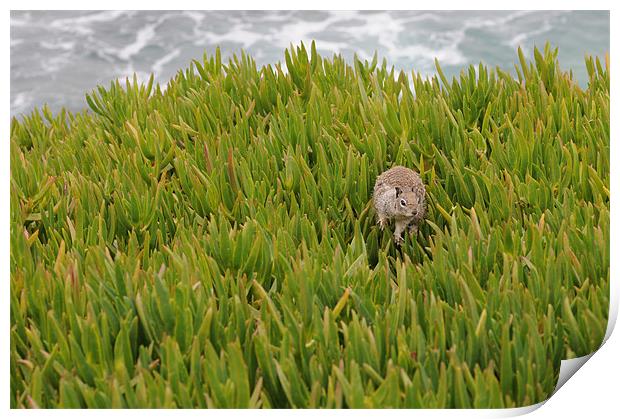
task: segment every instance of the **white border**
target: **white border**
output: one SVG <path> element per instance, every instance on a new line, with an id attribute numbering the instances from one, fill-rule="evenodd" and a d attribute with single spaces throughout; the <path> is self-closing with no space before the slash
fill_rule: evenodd
<path id="1" fill-rule="evenodd" d="M 258 2 L 242 1 L 213 2 L 178 0 L 174 2 L 150 1 L 134 2 L 111 0 L 105 2 L 62 1 L 54 2 L 54 8 L 65 9 L 288 9 L 309 9 L 313 10 L 330 9 L 350 10 L 365 9 L 405 9 L 438 10 L 462 9 L 464 5 L 474 9 L 510 10 L 537 9 L 611 10 L 611 69 L 616 68 L 617 64 L 614 42 L 618 20 L 613 1 L 591 0 L 587 2 L 571 0 L 548 2 L 529 0 L 505 2 L 471 0 L 465 3 L 457 1 L 410 2 L 386 0 L 372 2 L 360 0 L 339 2 L 319 0 L 303 4 L 275 0 Z M 616 332 L 591 359 L 574 380 L 570 380 L 532 416 L 539 418 L 553 418 L 565 415 L 583 417 L 610 417 L 618 412 L 617 384 L 620 371 L 617 355 L 620 348 L 620 340 Z M 1 226 L 2 265 L 4 269 L 3 291 L 2 295 L 5 309 L 2 314 L 5 333 L 10 329 L 9 264 L 9 124 L 10 106 L 8 93 L 10 88 L 9 65 L 2 65 L 1 91 L 4 102 L 1 107 L 4 117 L 2 146 L 6 147 L 0 155 L 0 164 L 2 176 L 1 190 L 5 199 L 1 200 L 0 207 L 3 222 Z M 258 411 L 220 410 L 216 411 L 186 410 L 167 411 L 163 410 L 120 410 L 113 415 L 140 417 L 203 417 L 207 414 L 212 417 L 248 416 L 256 417 L 288 417 L 292 412 L 282 410 Z M 474 418 L 507 416 L 524 410 L 487 411 L 473 410 L 394 410 L 384 413 L 401 417 L 467 417 Z M 612 122 L 611 131 L 611 165 L 612 169 L 611 186 L 611 254 L 620 254 L 617 242 L 620 235 L 617 218 L 612 216 L 618 212 L 618 181 L 614 176 L 619 166 L 618 147 L 615 143 L 616 124 Z M 26 410 L 10 410 L 10 416 L 22 416 L 77 417 L 85 413 L 93 417 L 108 417 L 111 412 L 98 410 L 81 411 L 53 410 L 40 411 Z M 299 410 L 294 414 L 304 417 L 324 416 L 335 417 L 375 418 L 377 411 L 330 410 L 326 411 Z M 9 356 L 10 346 L 5 334 L 2 344 L 4 356 L 2 366 L 2 398 L 5 408 L 9 409 Z M 612 304 L 610 308 L 610 320 L 615 323 L 618 310 L 618 261 L 612 257 L 611 265 L 612 291 Z M 8 7 L 16 10 L 39 9 L 51 9 L 49 1 L 9 1 Z M 10 13 L 6 8 L 3 15 L 4 57 L 10 57 L 9 37 L 10 29 Z M 611 121 L 618 121 L 615 103 L 612 95 L 612 108 Z M 615 77 L 611 77 L 612 92 L 618 91 Z"/>

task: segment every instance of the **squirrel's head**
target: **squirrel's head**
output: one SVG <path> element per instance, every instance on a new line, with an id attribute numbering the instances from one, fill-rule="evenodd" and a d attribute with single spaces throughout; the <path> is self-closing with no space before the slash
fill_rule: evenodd
<path id="1" fill-rule="evenodd" d="M 396 195 L 395 210 L 396 214 L 406 217 L 416 217 L 422 215 L 424 208 L 424 196 L 419 194 L 413 188 L 409 189 L 410 188 L 404 189 L 396 186 Z"/>

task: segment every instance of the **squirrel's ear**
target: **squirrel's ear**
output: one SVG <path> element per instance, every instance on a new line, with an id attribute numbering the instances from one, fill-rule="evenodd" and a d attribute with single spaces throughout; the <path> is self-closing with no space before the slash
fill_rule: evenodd
<path id="1" fill-rule="evenodd" d="M 401 188 L 399 187 L 394 188 L 396 189 L 396 197 L 400 196 L 400 195 L 402 192 Z"/>

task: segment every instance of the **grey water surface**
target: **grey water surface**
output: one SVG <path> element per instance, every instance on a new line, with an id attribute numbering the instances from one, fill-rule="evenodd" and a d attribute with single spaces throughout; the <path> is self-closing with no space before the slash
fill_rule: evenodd
<path id="1" fill-rule="evenodd" d="M 284 61 L 284 48 L 302 41 L 307 45 L 314 39 L 320 54 L 339 53 L 351 63 L 354 52 L 362 59 L 370 59 L 375 51 L 398 70 L 415 71 L 427 76 L 435 74 L 434 57 L 438 58 L 447 77 L 455 76 L 468 65 L 480 62 L 514 72 L 514 65 L 518 60 L 516 51 L 519 45 L 530 58 L 535 45 L 542 48 L 546 41 L 559 48 L 559 59 L 563 69 L 572 69 L 575 78 L 585 89 L 588 80 L 584 62 L 585 55 L 604 56 L 610 46 L 609 11 L 11 11 L 10 40 L 11 116 L 20 116 L 46 104 L 56 113 L 63 106 L 72 111 L 78 111 L 86 107 L 85 94 L 100 84 L 107 86 L 112 80 L 129 78 L 135 73 L 140 80 L 147 80 L 152 72 L 157 82 L 164 84 L 180 69 L 186 68 L 194 58 L 201 58 L 204 52 L 212 54 L 219 45 L 225 59 L 244 50 L 251 54 L 259 65 Z"/>

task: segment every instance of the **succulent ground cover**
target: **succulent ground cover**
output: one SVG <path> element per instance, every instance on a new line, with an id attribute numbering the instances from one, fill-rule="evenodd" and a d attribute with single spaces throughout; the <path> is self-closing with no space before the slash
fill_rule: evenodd
<path id="1" fill-rule="evenodd" d="M 75 114 L 63 110 L 53 116 L 45 106 L 10 124 L 10 243 L 11 407 L 515 407 L 546 400 L 555 387 L 561 359 L 589 354 L 601 344 L 607 324 L 609 293 L 609 69 L 607 61 L 586 57 L 590 83 L 581 87 L 557 63 L 557 51 L 547 47 L 528 61 L 519 49 L 513 74 L 481 65 L 464 69 L 460 77 L 447 81 L 437 63 L 437 76 L 427 79 L 414 72 L 397 72 L 386 63 L 319 57 L 313 45 L 287 49 L 284 63 L 259 68 L 246 53 L 222 63 L 219 52 L 195 61 L 163 87 L 134 80 L 97 88 L 87 95 L 89 109 Z M 398 163 L 418 170 L 427 186 L 428 216 L 417 237 L 408 237 L 399 249 L 376 224 L 371 193 L 376 175 Z"/>

